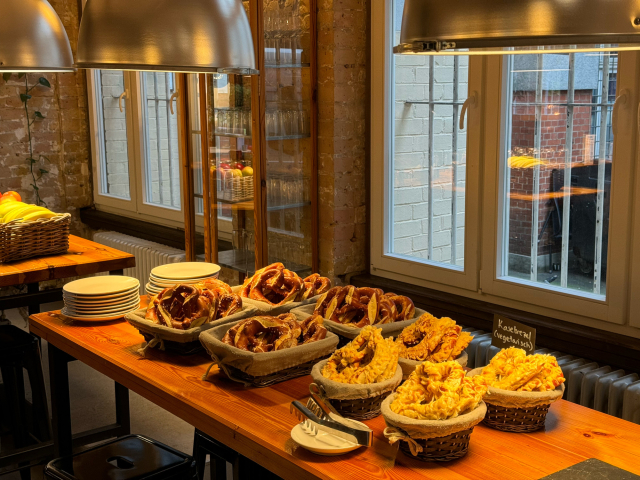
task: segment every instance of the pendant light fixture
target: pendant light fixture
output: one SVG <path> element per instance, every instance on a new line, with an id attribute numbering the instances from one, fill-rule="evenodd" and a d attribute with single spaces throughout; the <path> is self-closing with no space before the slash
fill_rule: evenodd
<path id="1" fill-rule="evenodd" d="M 166 71 L 198 73 L 228 73 L 255 74 L 255 60 L 252 35 L 247 15 L 240 0 L 87 0 L 80 27 L 76 67 L 119 70 Z"/>
<path id="2" fill-rule="evenodd" d="M 540 53 L 539 46 L 543 47 L 545 53 L 588 51 L 640 50 L 640 1 L 634 0 L 458 0 L 444 3 L 440 0 L 405 0 L 400 41 L 394 49 L 394 53 L 412 53 L 436 55 Z"/>
<path id="3" fill-rule="evenodd" d="M 59 17 L 47 0 L 0 0 L 0 72 L 74 72 L 73 57 L 67 34 Z"/>

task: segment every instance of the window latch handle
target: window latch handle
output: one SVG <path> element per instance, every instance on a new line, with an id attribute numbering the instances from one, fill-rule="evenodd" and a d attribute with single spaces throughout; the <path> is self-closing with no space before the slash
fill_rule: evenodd
<path id="1" fill-rule="evenodd" d="M 174 112 L 173 104 L 174 100 L 178 98 L 179 96 L 179 92 L 177 91 L 171 95 L 169 102 L 170 111 L 172 115 L 175 115 L 175 110 Z"/>
<path id="2" fill-rule="evenodd" d="M 477 92 L 474 91 L 465 101 L 462 106 L 462 107 L 460 115 L 460 122 L 459 126 L 460 130 L 464 130 L 464 122 L 466 113 L 469 106 L 475 106 L 476 102 Z"/>
<path id="3" fill-rule="evenodd" d="M 625 89 L 616 99 L 613 106 L 612 117 L 612 132 L 614 136 L 617 134 L 617 129 L 618 121 L 617 123 L 618 115 L 618 109 L 620 105 L 626 104 L 629 96 L 629 90 Z"/>
<path id="4" fill-rule="evenodd" d="M 122 113 L 124 112 L 124 108 L 122 103 L 122 99 L 127 98 L 127 92 L 126 90 L 119 96 L 118 103 L 120 112 Z"/>

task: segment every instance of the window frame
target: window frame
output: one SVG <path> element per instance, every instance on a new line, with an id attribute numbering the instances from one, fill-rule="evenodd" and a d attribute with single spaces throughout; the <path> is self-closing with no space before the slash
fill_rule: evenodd
<path id="1" fill-rule="evenodd" d="M 605 300 L 579 296 L 567 291 L 557 291 L 499 276 L 499 245 L 502 219 L 501 202 L 504 169 L 502 165 L 505 124 L 503 87 L 507 74 L 502 56 L 471 56 L 470 61 L 478 62 L 476 73 L 469 75 L 469 92 L 478 91 L 476 106 L 468 110 L 465 257 L 465 276 L 445 268 L 392 258 L 384 254 L 386 233 L 385 217 L 389 203 L 388 183 L 391 135 L 391 99 L 390 90 L 393 86 L 392 59 L 388 46 L 393 34 L 393 0 L 373 0 L 371 15 L 372 30 L 371 41 L 371 191 L 370 196 L 371 216 L 370 274 L 388 278 L 575 323 L 637 336 L 640 325 L 640 296 L 632 296 L 631 292 L 640 290 L 640 253 L 631 248 L 635 239 L 640 238 L 640 193 L 640 168 L 636 168 L 640 90 L 640 52 L 619 52 L 616 97 L 626 93 L 626 102 L 616 108 L 617 137 L 625 140 L 615 142 L 611 177 L 613 186 L 610 200 L 607 287 Z M 479 86 L 471 86 L 472 79 L 479 81 Z"/>
<path id="2" fill-rule="evenodd" d="M 443 263 L 432 261 L 417 262 L 406 256 L 389 253 L 389 229 L 384 218 L 390 214 L 393 189 L 389 177 L 393 152 L 392 127 L 393 98 L 392 90 L 394 82 L 392 45 L 393 39 L 393 3 L 389 0 L 374 0 L 372 7 L 371 146 L 371 191 L 384 193 L 371 196 L 371 210 L 379 214 L 371 215 L 371 272 L 388 278 L 405 280 L 436 288 L 440 286 L 451 286 L 477 291 L 479 259 L 478 240 L 480 219 L 478 202 L 469 201 L 479 195 L 480 150 L 481 130 L 481 124 L 483 105 L 480 79 L 483 66 L 481 57 L 469 56 L 468 96 L 475 94 L 475 104 L 470 105 L 466 113 L 467 135 L 465 205 L 464 268 L 449 268 Z"/>
<path id="3" fill-rule="evenodd" d="M 182 203 L 180 209 L 159 206 L 150 204 L 145 201 L 146 190 L 145 167 L 146 149 L 145 144 L 145 131 L 143 106 L 144 99 L 142 81 L 142 72 L 124 71 L 125 93 L 124 103 L 126 110 L 129 182 L 130 200 L 123 199 L 101 193 L 100 188 L 94 188 L 94 203 L 98 209 L 132 218 L 143 218 L 167 226 L 180 227 L 184 225 L 184 213 Z M 102 145 L 101 120 L 96 106 L 98 99 L 96 89 L 97 76 L 95 70 L 87 70 L 87 84 L 90 131 L 94 187 L 102 184 L 101 174 L 102 170 L 101 165 L 103 153 Z M 176 184 L 182 189 L 182 168 L 179 168 L 179 178 Z M 181 115 L 180 102 L 176 102 L 177 106 L 176 115 Z M 182 132 L 178 132 L 179 141 L 183 141 Z"/>

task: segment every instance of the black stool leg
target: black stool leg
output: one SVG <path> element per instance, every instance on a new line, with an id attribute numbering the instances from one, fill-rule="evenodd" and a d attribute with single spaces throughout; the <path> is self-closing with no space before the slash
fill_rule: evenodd
<path id="1" fill-rule="evenodd" d="M 40 442 L 51 440 L 51 429 L 48 406 L 40 353 L 39 348 L 34 344 L 32 348 L 23 355 L 23 362 L 28 373 L 32 394 L 33 416 L 35 425 L 34 432 Z"/>
<path id="2" fill-rule="evenodd" d="M 197 476 L 198 480 L 204 480 L 204 473 L 205 469 L 206 459 L 207 452 L 202 447 L 200 434 L 199 436 L 196 429 L 194 436 L 193 453 L 192 455 L 196 463 Z"/>
<path id="3" fill-rule="evenodd" d="M 48 344 L 48 352 L 51 390 L 52 414 L 52 426 L 54 446 L 54 457 L 58 458 L 62 457 L 69 458 L 72 454 L 72 439 L 69 386 L 68 366 L 67 362 L 68 358 L 67 354 L 51 344 Z"/>
<path id="4" fill-rule="evenodd" d="M 23 371 L 21 367 L 13 366 L 3 366 L 1 370 L 8 407 L 10 428 L 14 443 L 14 448 L 19 448 L 26 447 L 29 442 L 27 431 L 26 419 L 24 414 L 25 400 Z M 17 465 L 24 468 L 20 472 L 21 480 L 31 480 L 30 469 L 28 468 L 29 462 Z"/>
<path id="5" fill-rule="evenodd" d="M 226 467 L 227 462 L 223 459 L 211 454 L 210 457 L 210 480 L 226 480 L 226 475 L 227 471 Z"/>

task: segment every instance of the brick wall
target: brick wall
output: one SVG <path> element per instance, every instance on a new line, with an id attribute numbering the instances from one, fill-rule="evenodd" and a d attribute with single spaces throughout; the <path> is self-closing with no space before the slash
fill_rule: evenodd
<path id="1" fill-rule="evenodd" d="M 87 114 L 86 83 L 84 72 L 81 70 L 75 73 L 51 74 L 43 75 L 51 82 L 52 89 L 38 88 L 32 91 L 33 98 L 29 103 L 31 112 L 38 110 L 45 116 L 46 120 L 39 120 L 32 126 L 34 154 L 47 156 L 50 161 L 41 166 L 50 172 L 42 178 L 40 193 L 51 209 L 61 212 L 69 212 L 73 215 L 72 232 L 86 237 L 90 230 L 79 221 L 78 209 L 92 204 L 92 195 Z M 19 97 L 24 87 L 24 78 L 20 82 L 15 74 L 6 84 L 0 77 L 0 191 L 14 190 L 19 192 L 26 202 L 35 202 L 35 197 L 30 186 L 32 182 L 29 174 L 27 133 L 23 107 Z M 51 3 L 61 18 L 69 37 L 74 53 L 78 34 L 78 13 L 76 0 L 52 0 Z M 41 75 L 29 74 L 29 84 L 34 84 Z"/>
<path id="2" fill-rule="evenodd" d="M 318 143 L 319 165 L 319 236 L 320 270 L 324 275 L 343 278 L 351 273 L 364 271 L 367 267 L 366 262 L 367 235 L 366 186 L 366 131 L 368 95 L 367 59 L 368 51 L 367 33 L 369 3 L 365 0 L 318 0 L 318 90 L 319 120 Z"/>
<path id="3" fill-rule="evenodd" d="M 550 211 L 555 208 L 549 194 L 553 193 L 552 176 L 553 169 L 564 169 L 567 114 L 566 107 L 542 108 L 542 137 L 540 157 L 548 164 L 540 167 L 540 198 L 537 232 L 540 232 Z M 517 168 L 510 171 L 510 191 L 512 195 L 510 203 L 509 242 L 509 253 L 530 256 L 531 252 L 533 176 L 533 168 Z M 539 157 L 534 150 L 535 106 L 514 106 L 512 117 L 512 154 Z M 574 107 L 574 121 L 572 163 L 591 163 L 593 159 L 593 143 L 585 142 L 591 135 L 591 107 Z M 538 255 L 548 254 L 550 244 L 552 252 L 559 252 L 561 248 L 560 241 L 554 241 L 552 223 L 549 223 L 538 247 Z M 535 91 L 514 92 L 514 104 L 535 102 Z M 549 104 L 566 102 L 566 91 L 545 92 Z M 589 104 L 592 100 L 592 90 L 581 90 L 575 92 L 575 102 Z M 561 188 L 563 179 L 559 177 Z"/>

